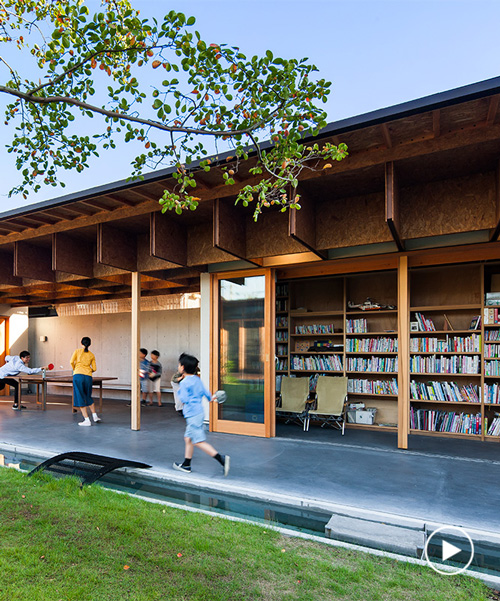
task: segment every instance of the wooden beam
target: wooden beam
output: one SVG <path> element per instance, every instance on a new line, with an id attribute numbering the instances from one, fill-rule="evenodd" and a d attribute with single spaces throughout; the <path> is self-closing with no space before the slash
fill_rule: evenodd
<path id="1" fill-rule="evenodd" d="M 14 276 L 13 255 L 5 252 L 0 252 L 0 284 L 12 286 L 22 286 L 22 278 Z"/>
<path id="2" fill-rule="evenodd" d="M 312 200 L 305 199 L 301 204 L 301 210 L 293 209 L 289 210 L 289 236 L 321 258 L 325 259 L 327 254 L 316 249 L 316 215 L 315 204 Z"/>
<path id="3" fill-rule="evenodd" d="M 52 269 L 58 271 L 89 277 L 93 277 L 94 253 L 93 244 L 87 241 L 77 239 L 66 233 L 61 232 L 53 234 L 52 243 Z"/>
<path id="4" fill-rule="evenodd" d="M 97 241 L 97 262 L 106 265 L 133 272 L 137 271 L 137 241 L 135 235 L 116 228 L 106 223 L 98 224 Z"/>
<path id="5" fill-rule="evenodd" d="M 410 355 L 409 340 L 410 317 L 409 304 L 409 284 L 408 257 L 402 255 L 399 259 L 398 270 L 398 380 L 398 448 L 407 449 L 408 447 L 410 392 L 410 385 L 409 376 L 410 368 L 409 359 Z"/>
<path id="6" fill-rule="evenodd" d="M 85 200 L 84 203 L 101 211 L 111 211 L 112 209 L 109 205 L 97 199 L 88 199 L 90 200 Z"/>
<path id="7" fill-rule="evenodd" d="M 95 214 L 96 212 L 97 211 L 85 205 L 82 203 L 76 205 L 72 205 L 72 211 L 80 215 L 85 215 L 90 216 Z"/>
<path id="8" fill-rule="evenodd" d="M 136 206 L 137 202 L 134 201 L 123 197 L 119 196 L 119 194 L 108 194 L 103 198 L 107 198 L 121 205 L 133 206 L 132 207 Z"/>
<path id="9" fill-rule="evenodd" d="M 393 144 L 392 145 L 392 141 L 388 127 L 386 123 L 385 123 L 380 126 L 383 136 L 385 144 L 387 148 L 392 148 Z"/>
<path id="10" fill-rule="evenodd" d="M 486 121 L 486 125 L 489 126 L 493 125 L 497 113 L 499 102 L 499 95 L 495 95 L 490 97 L 487 116 Z"/>
<path id="11" fill-rule="evenodd" d="M 16 242 L 14 246 L 14 276 L 22 277 L 51 282 L 55 282 L 55 273 L 52 269 L 52 249 L 48 248 L 35 246 L 24 241 L 20 242 Z"/>
<path id="12" fill-rule="evenodd" d="M 404 245 L 401 239 L 400 232 L 399 205 L 399 190 L 394 163 L 390 162 L 385 164 L 385 220 L 396 244 L 399 251 L 404 251 Z"/>
<path id="13" fill-rule="evenodd" d="M 437 109 L 432 112 L 433 126 L 433 130 L 434 138 L 438 138 L 439 137 L 441 132 L 440 123 L 441 113 L 440 109 Z"/>
<path id="14" fill-rule="evenodd" d="M 150 217 L 150 252 L 151 256 L 168 261 L 171 263 L 185 267 L 187 264 L 187 229 L 183 224 L 176 222 L 169 216 L 158 212 L 153 212 Z"/>
<path id="15" fill-rule="evenodd" d="M 246 260 L 246 234 L 245 219 L 231 201 L 226 201 L 219 199 L 215 199 L 213 209 L 213 243 L 214 247 L 224 251 L 238 258 Z"/>

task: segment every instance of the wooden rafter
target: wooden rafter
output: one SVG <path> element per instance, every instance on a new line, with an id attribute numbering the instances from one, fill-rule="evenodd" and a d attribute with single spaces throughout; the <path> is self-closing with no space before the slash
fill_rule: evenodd
<path id="1" fill-rule="evenodd" d="M 85 204 L 95 208 L 101 211 L 108 211 L 112 210 L 109 206 L 109 205 L 102 201 L 97 199 L 89 199 L 84 201 Z M 106 198 L 108 197 L 103 197 Z"/>
<path id="2" fill-rule="evenodd" d="M 441 130 L 441 111 L 438 109 L 432 112 L 433 130 L 434 138 L 438 138 L 440 136 Z"/>
<path id="3" fill-rule="evenodd" d="M 490 98 L 488 108 L 488 112 L 486 120 L 486 125 L 489 126 L 493 125 L 497 113 L 499 102 L 499 95 L 495 95 Z"/>
<path id="4" fill-rule="evenodd" d="M 384 142 L 387 148 L 392 148 L 393 144 L 392 145 L 392 141 L 388 127 L 388 125 L 384 123 L 380 126 L 384 140 Z"/>

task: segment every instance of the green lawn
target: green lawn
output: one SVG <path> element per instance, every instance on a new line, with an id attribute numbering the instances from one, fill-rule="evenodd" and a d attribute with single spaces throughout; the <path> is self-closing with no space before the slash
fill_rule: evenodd
<path id="1" fill-rule="evenodd" d="M 263 527 L 239 523 L 150 503 L 115 493 L 95 485 L 81 489 L 75 479 L 54 480 L 42 475 L 31 478 L 12 469 L 0 468 L 1 519 L 0 524 L 0 600 L 46 601 L 203 600 L 360 600 L 476 601 L 490 599 L 488 589 L 478 581 L 463 576 L 443 577 L 426 568 L 285 536 Z"/>

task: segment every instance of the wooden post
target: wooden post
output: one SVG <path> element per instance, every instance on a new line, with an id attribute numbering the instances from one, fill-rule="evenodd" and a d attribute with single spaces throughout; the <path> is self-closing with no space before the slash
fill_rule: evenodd
<path id="1" fill-rule="evenodd" d="M 398 448 L 407 449 L 408 445 L 409 421 L 409 380 L 410 376 L 409 353 L 409 283 L 408 260 L 407 256 L 399 257 L 398 274 L 398 387 Z"/>
<path id="2" fill-rule="evenodd" d="M 140 273 L 136 271 L 131 273 L 131 371 L 131 430 L 140 430 L 140 391 L 139 368 L 140 327 L 140 298 L 141 290 Z"/>

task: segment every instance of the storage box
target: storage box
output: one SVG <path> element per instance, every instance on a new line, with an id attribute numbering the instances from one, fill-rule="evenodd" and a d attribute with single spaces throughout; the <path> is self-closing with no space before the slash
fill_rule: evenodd
<path id="1" fill-rule="evenodd" d="M 363 410 L 355 410 L 355 423 L 360 424 L 372 425 L 374 422 L 375 416 L 377 409 L 375 408 L 367 408 Z"/>

